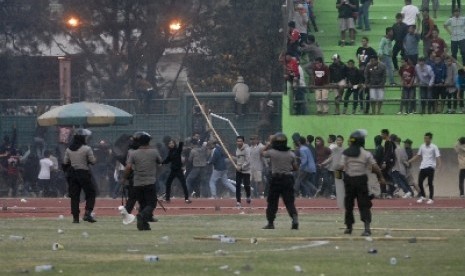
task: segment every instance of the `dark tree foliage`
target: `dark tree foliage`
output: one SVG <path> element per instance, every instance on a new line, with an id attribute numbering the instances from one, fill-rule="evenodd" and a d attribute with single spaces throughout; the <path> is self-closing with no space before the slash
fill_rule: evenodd
<path id="1" fill-rule="evenodd" d="M 202 50 L 197 54 L 189 56 L 187 64 L 189 72 L 189 78 L 196 90 L 201 91 L 230 91 L 238 76 L 242 75 L 252 91 L 280 91 L 282 87 L 282 71 L 278 59 L 279 53 L 282 48 L 283 37 L 279 34 L 283 24 L 282 19 L 281 7 L 282 1 L 274 0 L 257 0 L 253 1 L 241 0 L 231 0 L 224 6 L 218 7 L 212 12 L 210 20 L 204 20 L 199 27 L 202 34 L 199 45 Z"/>
<path id="2" fill-rule="evenodd" d="M 72 70 L 73 96 L 97 89 L 101 97 L 114 98 L 131 96 L 137 73 L 142 75 L 157 88 L 156 72 L 158 64 L 166 49 L 176 47 L 183 49 L 181 68 L 187 68 L 189 80 L 197 91 L 230 91 L 238 75 L 244 76 L 252 91 L 280 91 L 282 86 L 281 68 L 277 60 L 283 43 L 279 30 L 282 26 L 281 4 L 280 0 L 123 0 L 0 0 L 0 72 L 0 97 L 36 96 L 23 92 L 35 88 L 43 97 L 57 83 L 58 66 L 56 60 L 47 60 L 42 66 L 34 64 L 37 60 L 29 62 L 18 60 L 17 56 L 36 56 L 47 55 L 46 50 L 51 46 L 58 47 L 72 58 Z M 179 20 L 183 27 L 175 33 L 168 27 L 173 20 Z M 79 20 L 77 26 L 72 27 L 65 22 L 72 16 Z M 25 86 L 20 83 L 32 85 Z"/>

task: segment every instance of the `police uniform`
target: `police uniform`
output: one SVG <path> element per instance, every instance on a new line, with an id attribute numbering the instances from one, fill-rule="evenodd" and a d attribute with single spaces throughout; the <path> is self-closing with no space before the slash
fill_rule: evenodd
<path id="1" fill-rule="evenodd" d="M 287 138 L 283 133 L 278 133 L 273 138 L 271 144 L 271 149 L 269 149 L 270 145 L 267 145 L 262 153 L 264 157 L 270 158 L 271 162 L 271 172 L 272 172 L 267 201 L 266 218 L 267 216 L 268 224 L 262 229 L 274 229 L 274 222 L 278 208 L 279 198 L 281 196 L 285 205 L 289 215 L 292 219 L 292 225 L 291 229 L 298 229 L 298 214 L 295 206 L 294 183 L 294 178 L 293 173 L 297 168 L 296 158 L 294 153 L 287 147 Z"/>
<path id="2" fill-rule="evenodd" d="M 84 129 L 79 129 L 74 136 L 73 141 L 70 146 L 66 149 L 64 157 L 64 166 L 67 167 L 69 189 L 68 193 L 71 200 L 71 212 L 73 216 L 73 223 L 79 223 L 79 212 L 80 214 L 79 206 L 81 189 L 85 194 L 85 198 L 86 202 L 84 220 L 92 223 L 96 221 L 91 214 L 95 204 L 96 192 L 95 186 L 92 182 L 92 177 L 89 169 L 89 164 L 95 164 L 96 162 L 92 149 L 86 145 L 86 137 L 92 133 L 88 130 Z"/>
<path id="3" fill-rule="evenodd" d="M 361 218 L 365 225 L 365 229 L 362 236 L 371 236 L 370 224 L 372 219 L 371 210 L 372 204 L 368 189 L 368 179 L 367 172 L 368 170 L 376 172 L 381 182 L 385 182 L 382 178 L 381 173 L 372 154 L 364 149 L 364 136 L 361 132 L 356 132 L 351 135 L 350 140 L 351 145 L 348 149 L 344 151 L 340 163 L 340 167 L 344 169 L 344 176 L 345 196 L 344 200 L 345 210 L 345 223 L 347 227 L 345 231 L 346 234 L 352 234 L 352 226 L 355 222 L 353 212 L 355 199 L 357 199 L 358 206 Z"/>
<path id="4" fill-rule="evenodd" d="M 133 137 L 135 141 L 139 144 L 139 148 L 130 152 L 128 158 L 125 173 L 126 178 L 132 172 L 134 173 L 133 188 L 134 195 L 139 204 L 139 212 L 137 215 L 137 226 L 138 230 L 151 230 L 150 226 L 148 223 L 152 218 L 152 213 L 156 206 L 155 185 L 157 169 L 157 165 L 161 164 L 162 160 L 158 150 L 149 147 L 151 136 L 145 132 L 136 132 Z"/>

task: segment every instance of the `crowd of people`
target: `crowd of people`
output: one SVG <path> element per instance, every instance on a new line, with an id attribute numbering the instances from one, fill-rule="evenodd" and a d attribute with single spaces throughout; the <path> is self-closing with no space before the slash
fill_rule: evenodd
<path id="1" fill-rule="evenodd" d="M 396 14 L 394 24 L 385 28 L 385 33 L 378 43 L 378 47 L 374 48 L 369 45 L 369 39 L 365 34 L 361 39 L 361 45 L 354 53 L 354 58 L 348 58 L 345 64 L 340 54 L 334 54 L 330 65 L 325 64 L 323 52 L 309 28 L 308 19 L 310 15 L 307 11 L 305 1 L 295 1 L 295 12 L 288 24 L 287 49 L 281 54 L 280 59 L 283 64 L 285 78 L 293 89 L 294 115 L 309 114 L 305 97 L 310 88 L 315 94 L 316 114 L 329 114 L 329 93 L 334 90 L 334 114 L 381 114 L 382 106 L 385 99 L 385 91 L 388 86 L 401 88 L 400 102 L 398 114 L 409 114 L 464 113 L 465 71 L 462 67 L 465 62 L 465 17 L 461 16 L 460 7 L 454 7 L 452 15 L 442 26 L 451 36 L 450 48 L 441 36 L 439 25 L 429 16 L 429 1 L 423 1 L 421 9 L 413 5 L 411 0 L 405 0 L 405 6 Z M 364 23 L 364 31 L 370 31 L 368 16 L 368 10 L 373 1 L 338 0 L 336 4 L 341 34 L 340 46 L 355 45 L 356 28 L 361 29 Z M 433 1 L 434 18 L 436 18 L 437 1 Z M 459 50 L 462 57 L 462 64 L 456 59 Z M 349 31 L 350 41 L 346 41 L 346 31 Z M 417 98 L 417 90 L 419 90 L 419 102 Z M 396 83 L 396 74 L 400 82 Z M 354 27 L 358 20 L 358 28 Z M 417 102 L 421 103 L 417 110 Z M 401 63 L 399 67 L 399 53 Z M 343 104 L 342 111 L 339 107 Z"/>

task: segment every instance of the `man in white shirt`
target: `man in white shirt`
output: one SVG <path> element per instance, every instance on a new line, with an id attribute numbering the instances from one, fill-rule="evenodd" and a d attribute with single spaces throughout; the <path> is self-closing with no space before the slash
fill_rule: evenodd
<path id="1" fill-rule="evenodd" d="M 424 136 L 424 144 L 421 145 L 418 151 L 417 155 L 411 158 L 408 162 L 410 164 L 421 157 L 420 172 L 419 171 L 418 183 L 420 187 L 420 197 L 416 202 L 421 203 L 426 200 L 425 197 L 425 193 L 423 185 L 423 181 L 427 178 L 428 180 L 429 194 L 429 198 L 426 203 L 429 204 L 433 204 L 434 188 L 433 184 L 435 169 L 440 169 L 441 165 L 440 153 L 438 147 L 434 144 L 431 143 L 433 134 L 428 131 Z"/>
<path id="2" fill-rule="evenodd" d="M 51 184 L 51 172 L 54 168 L 54 164 L 52 160 L 50 158 L 50 153 L 47 149 L 44 153 L 44 157 L 40 161 L 40 171 L 38 177 L 38 181 L 39 195 L 42 196 L 46 196 L 50 194 Z"/>
<path id="3" fill-rule="evenodd" d="M 457 60 L 457 54 L 460 48 L 460 53 L 462 57 L 462 65 L 465 61 L 465 17 L 461 16 L 459 9 L 454 9 L 453 16 L 444 23 L 444 27 L 446 31 L 450 34 L 451 40 L 451 53 L 453 58 Z"/>
<path id="4" fill-rule="evenodd" d="M 403 17 L 403 21 L 402 22 L 409 26 L 414 25 L 418 27 L 420 20 L 420 12 L 418 8 L 412 4 L 412 0 L 405 0 L 405 6 L 402 8 L 401 13 Z"/>

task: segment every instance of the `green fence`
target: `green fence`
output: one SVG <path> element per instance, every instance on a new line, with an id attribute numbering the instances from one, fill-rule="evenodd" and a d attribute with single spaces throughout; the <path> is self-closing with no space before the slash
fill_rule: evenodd
<path id="1" fill-rule="evenodd" d="M 113 142 L 122 134 L 131 134 L 138 130 L 144 130 L 152 134 L 157 142 L 161 141 L 163 136 L 168 135 L 177 138 L 185 138 L 190 136 L 192 132 L 192 112 L 195 102 L 191 94 L 185 94 L 180 98 L 157 100 L 151 100 L 150 113 L 146 114 L 138 111 L 143 110 L 139 101 L 135 99 L 106 99 L 99 102 L 118 107 L 134 115 L 133 125 L 124 126 L 92 127 L 94 143 L 102 139 Z M 11 135 L 13 125 L 16 125 L 18 136 L 18 146 L 23 147 L 31 144 L 36 131 L 36 117 L 53 106 L 60 105 L 60 100 L 48 99 L 8 99 L 0 101 L 0 136 Z M 234 112 L 234 98 L 231 92 L 197 93 L 198 100 L 214 113 L 231 120 L 240 134 L 247 136 L 256 133 L 257 125 L 261 118 L 260 109 L 269 94 L 265 92 L 253 92 L 249 101 L 246 115 L 236 118 Z M 219 135 L 233 145 L 235 135 L 227 122 L 213 118 L 213 124 Z M 272 93 L 270 98 L 274 101 L 273 130 L 281 130 L 281 93 Z M 56 145 L 58 136 L 58 127 L 46 127 L 45 137 L 49 147 Z"/>

